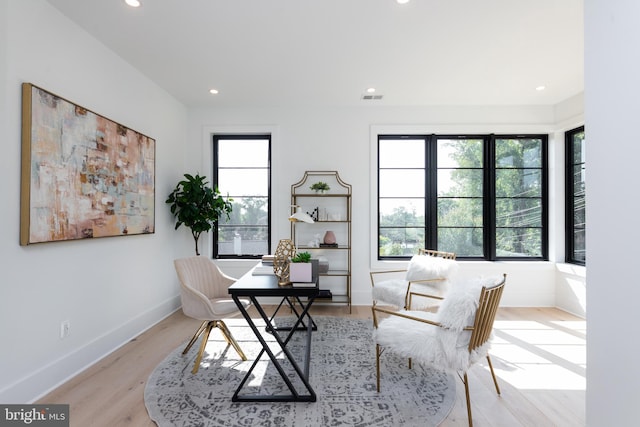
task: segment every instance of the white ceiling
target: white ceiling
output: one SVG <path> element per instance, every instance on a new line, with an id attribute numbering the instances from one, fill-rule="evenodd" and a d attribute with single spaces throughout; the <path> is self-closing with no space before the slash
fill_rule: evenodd
<path id="1" fill-rule="evenodd" d="M 413 0 L 405 5 L 398 5 L 395 0 L 142 0 L 142 7 L 135 9 L 125 5 L 124 0 L 47 0 L 55 7 L 188 107 L 249 106 L 347 106 L 370 105 L 403 106 L 436 105 L 553 105 L 584 91 L 583 0 Z M 364 101 L 360 98 L 368 87 L 375 87 L 384 98 L 379 101 Z M 207 92 L 214 87 L 221 92 L 214 97 Z M 539 85 L 547 86 L 543 92 L 534 90 Z"/>

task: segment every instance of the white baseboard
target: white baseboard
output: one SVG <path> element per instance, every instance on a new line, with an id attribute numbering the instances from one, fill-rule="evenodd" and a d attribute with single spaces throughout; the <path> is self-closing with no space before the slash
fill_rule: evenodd
<path id="1" fill-rule="evenodd" d="M 34 402 L 108 355 L 173 313 L 181 307 L 180 296 L 178 295 L 139 315 L 120 326 L 97 337 L 80 348 L 59 359 L 51 361 L 38 367 L 29 375 L 0 390 L 0 402 L 8 404 L 21 404 Z M 46 351 L 43 355 L 43 362 L 46 362 Z"/>

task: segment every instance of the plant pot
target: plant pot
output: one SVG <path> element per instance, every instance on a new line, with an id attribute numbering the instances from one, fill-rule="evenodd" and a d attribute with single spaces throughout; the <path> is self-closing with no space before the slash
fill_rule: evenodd
<path id="1" fill-rule="evenodd" d="M 290 263 L 290 276 L 289 280 L 292 282 L 312 282 L 312 263 Z"/>

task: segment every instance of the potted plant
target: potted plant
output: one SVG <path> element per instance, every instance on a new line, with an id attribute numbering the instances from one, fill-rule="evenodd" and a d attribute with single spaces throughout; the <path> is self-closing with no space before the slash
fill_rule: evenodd
<path id="1" fill-rule="evenodd" d="M 308 252 L 300 252 L 291 258 L 290 271 L 290 282 L 312 282 L 312 273 L 311 254 Z"/>
<path id="2" fill-rule="evenodd" d="M 232 199 L 222 197 L 218 189 L 209 187 L 205 176 L 185 174 L 185 180 L 179 181 L 175 188 L 167 198 L 166 203 L 170 205 L 171 212 L 176 218 L 176 230 L 183 224 L 190 229 L 195 242 L 195 254 L 199 256 L 198 241 L 202 232 L 209 231 L 223 214 L 229 219 L 229 215 L 232 211 Z"/>
<path id="3" fill-rule="evenodd" d="M 326 193 L 329 189 L 330 191 L 330 187 L 327 183 L 320 181 L 311 185 L 310 189 L 318 193 Z"/>

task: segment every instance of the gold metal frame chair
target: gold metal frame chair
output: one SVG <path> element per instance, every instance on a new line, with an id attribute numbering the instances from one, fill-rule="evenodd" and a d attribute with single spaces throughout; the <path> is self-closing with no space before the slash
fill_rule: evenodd
<path id="1" fill-rule="evenodd" d="M 185 315 L 203 321 L 181 354 L 186 354 L 202 334 L 202 339 L 192 372 L 195 375 L 198 371 L 210 333 L 213 328 L 219 328 L 226 342 L 234 348 L 242 360 L 248 360 L 222 318 L 227 317 L 233 317 L 240 314 L 238 307 L 228 293 L 228 287 L 237 280 L 226 275 L 209 258 L 197 256 L 189 258 L 178 259 L 173 262 L 181 285 L 181 291 L 182 309 Z M 240 300 L 247 308 L 250 304 L 250 300 Z"/>
<path id="2" fill-rule="evenodd" d="M 470 354 L 479 349 L 490 340 L 496 315 L 506 280 L 506 273 L 500 282 L 490 287 L 482 286 L 472 326 L 464 327 L 463 331 L 470 331 L 469 343 L 466 349 Z M 445 328 L 442 323 L 413 315 L 411 311 L 393 311 L 374 306 L 372 308 L 374 327 L 378 329 L 380 324 L 377 313 L 382 313 L 392 316 L 396 316 L 413 321 L 423 323 L 425 327 Z M 472 427 L 472 414 L 467 371 L 472 367 L 472 363 L 467 369 L 461 369 L 457 371 L 458 375 L 465 387 L 465 393 L 469 426 Z M 380 357 L 385 349 L 376 341 L 376 364 L 377 390 L 380 391 Z M 486 351 L 486 357 L 497 393 L 501 393 L 488 351 Z M 440 366 L 431 365 L 442 370 L 451 370 Z M 412 358 L 408 358 L 409 368 L 412 367 Z M 394 348 L 388 347 L 392 353 Z"/>
<path id="3" fill-rule="evenodd" d="M 406 284 L 406 289 L 403 308 L 408 310 L 411 305 L 411 300 L 413 296 L 419 296 L 436 299 L 442 299 L 441 296 L 410 291 L 413 284 L 425 284 L 441 282 L 447 279 L 443 278 L 435 279 L 408 281 Z M 370 271 L 370 277 L 372 288 L 374 288 L 381 277 L 389 277 L 407 272 L 407 269 L 393 269 L 395 270 Z M 445 259 L 456 260 L 456 253 L 425 249 L 419 249 L 418 255 L 426 255 Z M 374 298 L 373 305 L 377 305 L 378 301 Z"/>

